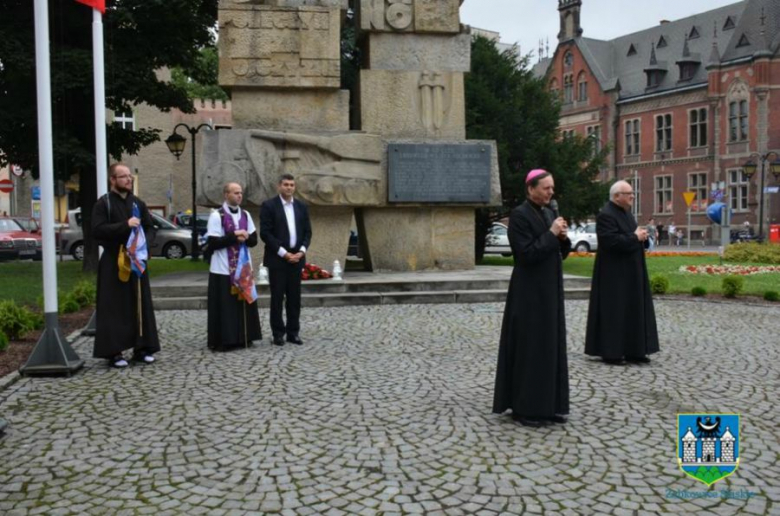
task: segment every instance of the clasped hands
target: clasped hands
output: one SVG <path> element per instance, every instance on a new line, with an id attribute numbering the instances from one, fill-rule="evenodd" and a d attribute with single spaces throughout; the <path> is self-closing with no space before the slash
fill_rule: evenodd
<path id="1" fill-rule="evenodd" d="M 637 238 L 640 242 L 645 242 L 648 238 L 648 233 L 645 227 L 638 227 L 634 232 Z"/>
<path id="2" fill-rule="evenodd" d="M 294 253 L 287 252 L 284 257 L 284 258 L 288 263 L 295 264 L 299 263 L 300 260 L 304 257 L 304 253 L 299 251 L 300 252 Z"/>
<path id="3" fill-rule="evenodd" d="M 234 230 L 234 234 L 238 240 L 239 243 L 243 243 L 248 239 L 249 235 L 248 231 L 240 229 L 235 231 Z"/>

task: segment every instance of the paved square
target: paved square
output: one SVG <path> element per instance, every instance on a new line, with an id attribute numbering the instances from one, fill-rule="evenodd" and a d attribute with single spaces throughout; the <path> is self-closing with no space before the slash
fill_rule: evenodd
<path id="1" fill-rule="evenodd" d="M 780 513 L 780 417 L 776 404 L 780 396 L 780 319 L 777 307 L 661 299 L 656 303 L 662 350 L 648 366 L 609 367 L 582 354 L 587 301 L 567 301 L 572 412 L 569 424 L 534 430 L 515 425 L 508 416 L 491 415 L 493 380 L 503 304 L 457 305 L 421 305 L 304 309 L 301 317 L 305 346 L 273 347 L 267 340 L 251 349 L 219 354 L 206 351 L 206 314 L 202 311 L 157 312 L 163 350 L 156 365 L 109 370 L 102 361 L 88 359 L 86 369 L 73 377 L 22 379 L 0 394 L 0 412 L 11 424 L 0 444 L 0 513 L 5 514 L 328 514 L 640 514 L 682 512 L 776 514 Z M 735 474 L 709 488 L 685 476 L 676 466 L 676 416 L 677 412 L 741 412 L 741 465 Z M 676 499 L 673 493 L 718 492 L 718 498 Z M 74 346 L 84 359 L 91 355 L 91 340 L 79 339 Z M 721 497 L 723 490 L 752 494 L 749 500 Z M 261 311 L 267 339 L 268 313 Z"/>

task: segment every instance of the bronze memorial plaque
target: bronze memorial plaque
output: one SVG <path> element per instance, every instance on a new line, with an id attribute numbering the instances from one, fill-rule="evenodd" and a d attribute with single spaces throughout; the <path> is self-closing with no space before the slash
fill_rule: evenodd
<path id="1" fill-rule="evenodd" d="M 388 144 L 388 202 L 393 203 L 486 203 L 490 202 L 491 182 L 491 147 L 484 144 L 465 143 L 461 144 Z"/>

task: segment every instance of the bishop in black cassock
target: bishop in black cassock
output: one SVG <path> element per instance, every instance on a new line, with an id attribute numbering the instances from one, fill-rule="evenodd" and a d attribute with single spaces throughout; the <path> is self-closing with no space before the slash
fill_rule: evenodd
<path id="1" fill-rule="evenodd" d="M 93 357 L 109 359 L 114 366 L 123 367 L 127 365 L 122 356 L 122 352 L 132 348 L 135 352 L 134 358 L 146 363 L 153 362 L 152 355 L 160 349 L 149 281 L 148 271 L 139 278 L 132 272 L 127 282 L 119 280 L 118 258 L 121 246 L 127 243 L 133 225 L 139 224 L 143 227 L 148 243 L 153 241 L 155 231 L 152 218 L 144 202 L 132 194 L 132 176 L 128 168 L 120 163 L 110 166 L 110 191 L 96 202 L 92 214 L 92 235 L 104 249 L 99 262 L 97 279 L 96 328 Z M 139 207 L 140 218 L 133 218 L 133 204 Z"/>
<path id="2" fill-rule="evenodd" d="M 597 218 L 598 251 L 596 256 L 592 280 L 587 326 L 585 354 L 601 357 L 605 362 L 618 364 L 625 360 L 636 362 L 649 362 L 647 355 L 660 351 L 655 314 L 646 265 L 644 243 L 648 236 L 645 228 L 639 228 L 630 211 L 634 195 L 630 183 L 619 181 L 612 186 L 610 193 L 611 201 L 604 206 Z"/>
<path id="3" fill-rule="evenodd" d="M 526 426 L 540 426 L 551 421 L 562 423 L 569 411 L 569 396 L 562 263 L 571 250 L 571 241 L 567 238 L 566 222 L 547 207 L 554 192 L 553 176 L 542 170 L 533 170 L 526 179 L 527 201 L 512 211 L 509 222 L 508 235 L 515 263 L 507 296 L 501 334 L 494 395 L 493 413 L 502 413 L 511 408 L 513 418 Z"/>

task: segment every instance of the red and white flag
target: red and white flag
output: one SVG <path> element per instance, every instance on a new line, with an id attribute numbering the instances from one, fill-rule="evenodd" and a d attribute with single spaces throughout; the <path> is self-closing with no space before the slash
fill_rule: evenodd
<path id="1" fill-rule="evenodd" d="M 84 4 L 93 8 L 100 11 L 101 13 L 105 14 L 105 0 L 75 0 L 78 2 Z"/>

